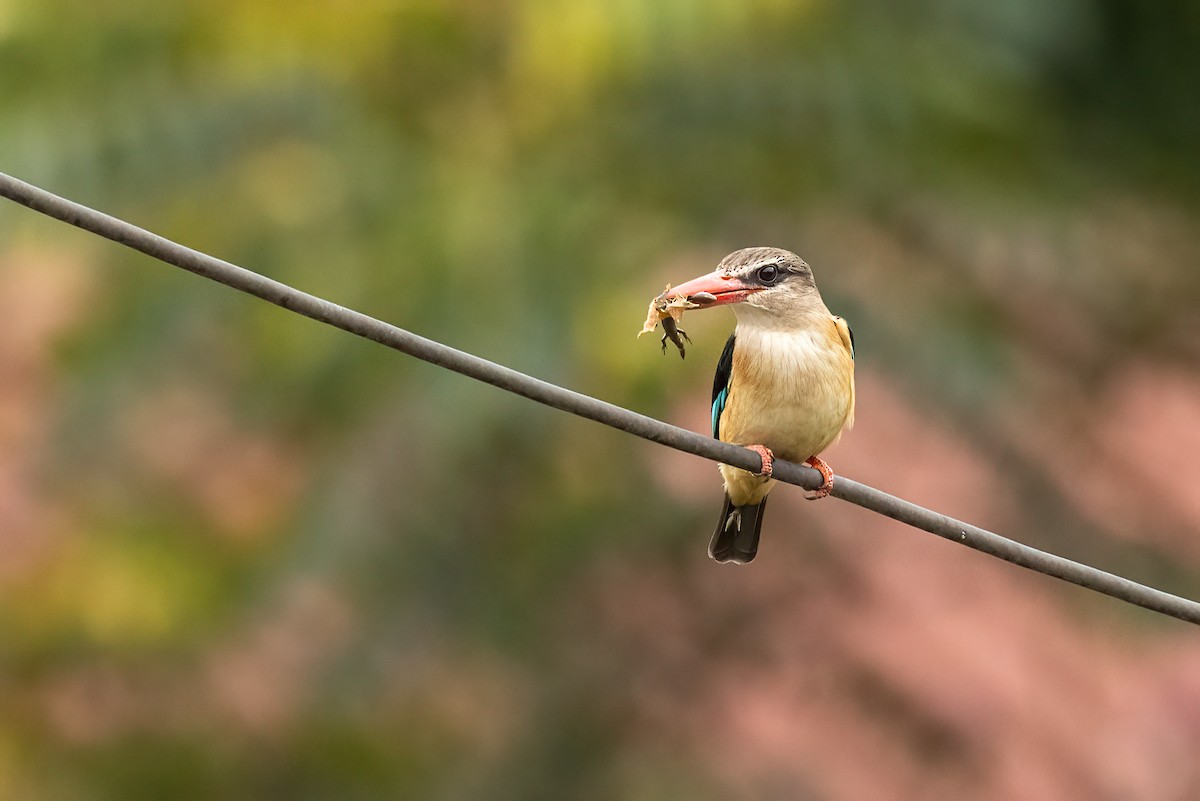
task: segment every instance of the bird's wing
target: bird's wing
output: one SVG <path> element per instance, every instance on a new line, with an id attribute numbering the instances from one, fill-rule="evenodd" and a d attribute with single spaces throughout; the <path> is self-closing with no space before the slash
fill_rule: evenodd
<path id="1" fill-rule="evenodd" d="M 844 347 L 846 347 L 853 362 L 855 357 L 854 349 L 854 338 L 852 330 L 843 318 L 834 316 L 835 325 Z M 849 412 L 844 424 L 844 429 L 850 429 L 854 426 L 855 406 L 855 389 L 853 369 L 852 363 L 849 373 L 849 387 L 850 397 Z"/>
<path id="2" fill-rule="evenodd" d="M 835 316 L 834 319 L 837 330 L 844 346 L 849 350 L 852 360 L 854 359 L 855 353 L 854 336 L 852 330 L 844 318 Z"/>
<path id="3" fill-rule="evenodd" d="M 713 385 L 711 414 L 712 420 L 712 433 L 714 438 L 719 438 L 719 426 L 721 415 L 727 402 L 733 363 L 733 353 L 736 335 L 732 334 L 727 341 L 717 364 Z"/>

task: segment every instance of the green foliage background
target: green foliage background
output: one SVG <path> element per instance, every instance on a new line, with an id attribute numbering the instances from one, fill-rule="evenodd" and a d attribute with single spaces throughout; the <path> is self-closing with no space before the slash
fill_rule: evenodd
<path id="1" fill-rule="evenodd" d="M 995 469 L 1010 506 L 995 522 L 1026 541 L 1200 596 L 1191 496 L 1105 450 L 1114 387 L 1167 374 L 1190 410 L 1198 360 L 1200 7 L 1187 3 L 786 0 L 506 0 L 103 2 L 0 0 L 0 169 L 198 248 L 403 327 L 624 406 L 703 428 L 707 376 L 729 322 L 697 316 L 686 363 L 633 339 L 646 301 L 664 285 L 704 273 L 729 249 L 767 243 L 795 249 L 813 263 L 829 306 L 851 319 L 859 339 L 860 395 L 889 393 Z M 870 547 L 883 523 L 815 508 L 776 509 L 774 543 L 814 536 L 825 545 L 765 548 L 760 573 L 734 576 L 702 560 L 717 484 L 651 448 L 353 339 L 7 205 L 0 208 L 1 323 L 0 588 L 0 796 L 16 798 L 602 798 L 854 797 L 823 763 L 819 746 L 770 737 L 794 762 L 717 768 L 701 734 L 732 719 L 713 691 L 738 683 L 726 668 L 804 630 L 824 655 L 822 625 L 844 626 L 895 603 L 888 595 L 851 603 L 801 571 L 839 565 L 833 585 L 855 586 L 856 559 L 821 557 L 820 548 Z M 962 758 L 892 723 L 929 712 L 880 670 L 883 693 L 845 685 L 867 715 L 829 743 L 880 768 L 892 798 L 1003 797 L 1010 788 L 992 767 L 1007 743 L 956 722 L 944 741 L 988 744 Z M 1092 632 L 1104 655 L 1082 650 L 1058 666 L 1067 675 L 1153 642 L 1179 656 L 1196 651 L 1190 631 L 915 540 L 911 547 L 947 575 L 967 563 L 1042 605 L 999 650 L 1036 647 L 1040 615 Z M 869 464 L 888 438 L 910 450 L 910 462 L 877 458 L 885 490 L 906 470 L 932 477 L 924 503 L 938 505 L 939 468 L 912 431 L 873 429 L 865 417 L 849 446 Z M 782 593 L 805 609 L 832 603 L 850 617 L 763 618 Z M 1048 797 L 1096 797 L 1097 784 L 1076 776 L 1033 786 Z M 1110 516 L 1053 469 L 1056 458 L 1101 498 L 1125 497 Z M 1155 797 L 1151 785 L 1095 778 L 1125 798 Z M 771 657 L 755 664 L 797 678 L 810 660 Z M 1185 435 L 1165 424 L 1143 440 L 1150 452 Z M 1167 463 L 1181 481 L 1200 473 L 1195 453 Z M 921 627 L 898 626 L 909 651 L 924 651 Z M 1178 767 L 1177 786 L 1200 792 L 1195 768 Z M 692 657 L 660 660 L 661 634 Z M 626 592 L 640 625 L 609 609 Z M 1185 750 L 1196 734 L 1164 712 Z M 964 619 L 963 633 L 998 623 Z"/>

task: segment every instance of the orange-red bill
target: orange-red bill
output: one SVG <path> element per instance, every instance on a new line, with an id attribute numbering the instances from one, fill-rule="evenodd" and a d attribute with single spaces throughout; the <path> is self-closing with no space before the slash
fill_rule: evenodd
<path id="1" fill-rule="evenodd" d="M 683 297 L 703 307 L 730 304 L 744 301 L 749 295 L 762 289 L 759 285 L 748 283 L 720 271 L 716 271 L 674 287 L 664 294 L 669 299 Z"/>

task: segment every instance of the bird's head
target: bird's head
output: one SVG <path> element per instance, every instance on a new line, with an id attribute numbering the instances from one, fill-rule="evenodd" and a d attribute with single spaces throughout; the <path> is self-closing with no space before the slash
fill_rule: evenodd
<path id="1" fill-rule="evenodd" d="M 668 299 L 685 297 L 702 308 L 734 304 L 734 310 L 739 318 L 773 326 L 796 326 L 807 316 L 824 308 L 809 265 L 797 255 L 789 251 L 771 247 L 753 247 L 736 251 L 723 258 L 715 271 L 675 287 L 665 294 Z"/>

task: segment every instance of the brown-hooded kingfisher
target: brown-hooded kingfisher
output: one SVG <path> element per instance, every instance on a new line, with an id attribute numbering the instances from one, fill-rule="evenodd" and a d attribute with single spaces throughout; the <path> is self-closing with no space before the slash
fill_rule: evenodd
<path id="1" fill-rule="evenodd" d="M 855 400 L 853 335 L 846 321 L 830 312 L 818 292 L 810 266 L 796 254 L 779 248 L 757 247 L 735 251 L 724 258 L 715 271 L 668 290 L 666 299 L 685 298 L 704 308 L 731 304 L 738 322 L 718 361 L 712 396 L 712 431 L 715 438 L 754 449 L 763 458 L 760 474 L 721 464 L 725 493 L 724 503 L 708 552 L 717 562 L 749 563 L 757 553 L 766 498 L 776 482 L 771 478 L 773 461 L 777 457 L 812 466 L 824 476 L 823 485 L 807 496 L 814 500 L 829 495 L 834 473 L 818 455 L 853 425 Z"/>

